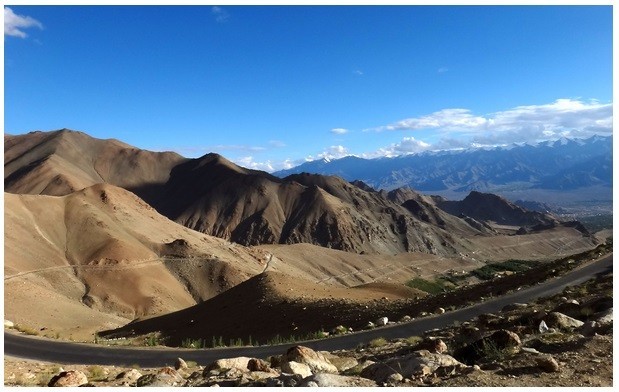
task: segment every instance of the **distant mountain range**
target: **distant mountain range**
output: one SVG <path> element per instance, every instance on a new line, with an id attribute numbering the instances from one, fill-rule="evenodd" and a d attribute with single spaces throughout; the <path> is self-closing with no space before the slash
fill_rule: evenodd
<path id="1" fill-rule="evenodd" d="M 427 152 L 390 158 L 365 159 L 351 156 L 335 160 L 319 160 L 308 162 L 294 168 L 273 173 L 279 177 L 285 177 L 291 174 L 304 172 L 326 175 L 337 175 L 349 181 L 359 180 L 375 189 L 390 190 L 407 186 L 419 191 L 429 193 L 439 193 L 446 191 L 467 193 L 471 191 L 493 192 L 507 190 L 539 189 L 565 191 L 594 186 L 612 187 L 612 137 L 594 136 L 587 139 L 564 139 L 544 142 L 534 145 L 514 145 L 507 147 Z"/>

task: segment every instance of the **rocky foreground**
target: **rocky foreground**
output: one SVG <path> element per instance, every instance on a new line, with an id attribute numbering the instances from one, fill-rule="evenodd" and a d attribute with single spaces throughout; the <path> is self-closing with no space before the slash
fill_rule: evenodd
<path id="1" fill-rule="evenodd" d="M 174 367 L 150 369 L 73 365 L 40 364 L 5 358 L 5 385 L 92 386 L 325 386 L 555 386 L 612 386 L 612 345 L 613 319 L 612 278 L 610 274 L 567 289 L 561 294 L 529 304 L 512 304 L 495 314 L 484 314 L 468 322 L 426 332 L 423 336 L 417 336 L 391 341 L 376 339 L 353 350 L 333 352 L 318 352 L 303 346 L 296 346 L 279 355 L 266 358 L 243 357 L 219 360 L 209 364 L 198 364 L 177 359 Z"/>

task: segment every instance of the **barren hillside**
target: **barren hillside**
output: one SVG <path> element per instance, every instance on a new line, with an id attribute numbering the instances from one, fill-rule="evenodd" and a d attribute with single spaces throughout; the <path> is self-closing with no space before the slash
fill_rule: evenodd
<path id="1" fill-rule="evenodd" d="M 26 325 L 65 327 L 70 331 L 76 328 L 100 328 L 103 323 L 87 315 L 97 314 L 115 324 L 124 323 L 138 316 L 167 312 L 186 307 L 213 296 L 262 271 L 266 262 L 264 252 L 233 246 L 223 240 L 192 231 L 165 218 L 130 192 L 110 185 L 99 184 L 62 197 L 5 194 L 5 317 Z"/>
<path id="2" fill-rule="evenodd" d="M 114 139 L 104 140 L 94 138 L 84 133 L 65 129 L 52 132 L 32 132 L 27 134 L 14 136 L 5 135 L 5 154 L 4 159 L 5 191 L 13 193 L 26 194 L 63 195 L 102 182 L 108 183 L 130 190 L 137 187 L 145 187 L 149 184 L 157 184 L 167 181 L 171 168 L 187 159 L 175 153 L 169 152 L 152 152 L 138 149 Z"/>

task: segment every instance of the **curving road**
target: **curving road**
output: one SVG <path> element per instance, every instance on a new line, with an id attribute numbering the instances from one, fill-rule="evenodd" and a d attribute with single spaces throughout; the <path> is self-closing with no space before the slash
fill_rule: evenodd
<path id="1" fill-rule="evenodd" d="M 110 347 L 98 345 L 65 342 L 24 336 L 4 331 L 4 352 L 6 356 L 59 363 L 114 365 L 153 367 L 172 365 L 177 357 L 203 364 L 222 358 L 242 356 L 263 358 L 284 353 L 287 348 L 301 343 L 272 346 L 206 349 L 150 348 Z M 457 321 L 462 322 L 469 320 L 480 314 L 499 311 L 505 305 L 517 302 L 528 302 L 534 299 L 558 293 L 568 286 L 579 284 L 597 275 L 612 272 L 612 253 L 610 255 L 570 272 L 563 276 L 551 279 L 543 283 L 471 306 L 442 314 L 415 320 L 408 323 L 393 325 L 366 331 L 320 340 L 304 342 L 302 344 L 317 350 L 325 350 L 329 351 L 352 348 L 378 337 L 390 339 L 419 335 L 428 330 L 449 325 Z"/>

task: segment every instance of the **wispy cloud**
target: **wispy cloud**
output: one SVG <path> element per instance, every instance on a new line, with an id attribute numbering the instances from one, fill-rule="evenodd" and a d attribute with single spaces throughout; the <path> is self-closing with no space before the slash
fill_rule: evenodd
<path id="1" fill-rule="evenodd" d="M 445 67 L 441 67 L 437 70 L 437 74 L 438 73 L 440 74 L 445 73 L 449 71 L 449 68 Z"/>
<path id="2" fill-rule="evenodd" d="M 357 69 L 353 71 L 353 74 L 359 76 L 365 75 L 363 74 L 365 73 L 361 70 Z"/>
<path id="3" fill-rule="evenodd" d="M 215 16 L 215 20 L 220 23 L 224 23 L 225 22 L 230 18 L 230 14 L 225 10 L 222 8 L 218 6 L 213 6 L 211 9 L 211 13 Z"/>
<path id="4" fill-rule="evenodd" d="M 384 131 L 403 130 L 441 129 L 451 130 L 454 129 L 468 129 L 477 128 L 484 125 L 488 121 L 486 118 L 472 115 L 469 109 L 444 109 L 431 114 L 419 117 L 409 118 L 387 125 L 363 130 L 380 132 Z"/>
<path id="5" fill-rule="evenodd" d="M 341 135 L 345 134 L 349 132 L 349 130 L 344 128 L 332 128 L 330 132 L 337 135 Z"/>
<path id="6" fill-rule="evenodd" d="M 424 116 L 409 118 L 387 125 L 363 130 L 377 132 L 398 130 L 405 131 L 432 130 L 444 133 L 448 137 L 460 136 L 455 139 L 469 138 L 471 142 L 485 145 L 490 144 L 545 140 L 562 137 L 586 137 L 596 134 L 612 134 L 613 104 L 609 103 L 603 104 L 593 100 L 587 102 L 577 99 L 559 99 L 549 104 L 521 106 L 487 115 L 476 115 L 469 110 L 460 108 L 450 109 L 444 109 Z"/>
<path id="7" fill-rule="evenodd" d="M 26 16 L 15 14 L 10 7 L 4 7 L 4 36 L 12 36 L 22 38 L 26 38 L 27 34 L 22 30 L 25 29 L 35 27 L 40 29 L 44 29 L 42 23 L 35 19 L 29 16 Z"/>
<path id="8" fill-rule="evenodd" d="M 272 140 L 268 142 L 269 146 L 275 148 L 283 148 L 287 146 L 283 141 L 277 140 Z"/>

